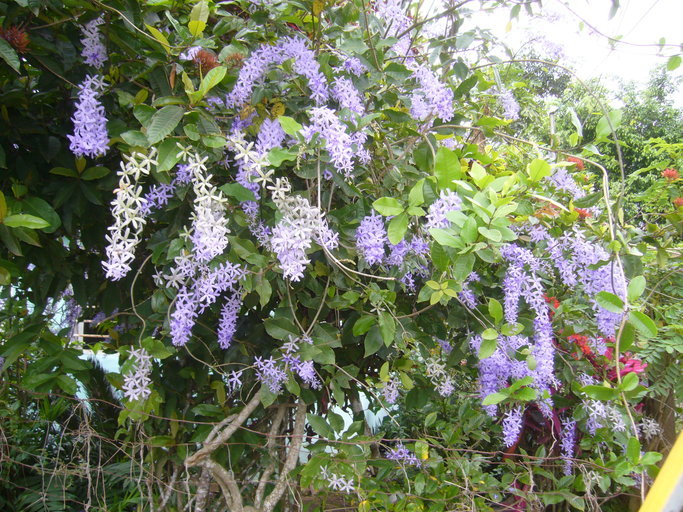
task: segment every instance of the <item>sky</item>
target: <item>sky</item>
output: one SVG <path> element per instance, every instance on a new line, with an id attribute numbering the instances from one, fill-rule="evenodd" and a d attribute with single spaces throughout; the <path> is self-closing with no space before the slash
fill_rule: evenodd
<path id="1" fill-rule="evenodd" d="M 474 23 L 489 28 L 510 47 L 515 50 L 520 48 L 533 38 L 544 38 L 559 45 L 565 54 L 559 63 L 570 64 L 582 78 L 603 78 L 606 85 L 615 86 L 617 77 L 623 80 L 646 83 L 651 69 L 667 61 L 667 55 L 683 52 L 680 46 L 683 42 L 683 0 L 621 0 L 621 5 L 613 18 L 609 18 L 611 0 L 544 0 L 542 12 L 544 17 L 531 18 L 523 10 L 518 19 L 510 23 L 509 10 L 500 9 L 493 15 L 478 14 Z M 658 46 L 639 46 L 644 45 L 656 45 L 663 36 L 667 44 L 677 45 L 660 50 Z M 678 90 L 677 104 L 683 107 L 683 90 Z M 611 45 L 606 36 L 619 39 L 624 42 Z M 683 65 L 672 73 L 679 77 L 683 72 Z M 540 10 L 535 4 L 534 11 Z"/>

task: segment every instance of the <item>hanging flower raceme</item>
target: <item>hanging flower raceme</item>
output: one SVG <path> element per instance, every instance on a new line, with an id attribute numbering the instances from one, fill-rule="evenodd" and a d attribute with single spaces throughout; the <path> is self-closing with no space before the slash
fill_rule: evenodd
<path id="1" fill-rule="evenodd" d="M 93 158 L 106 154 L 109 149 L 109 140 L 106 125 L 107 121 L 104 108 L 98 98 L 105 85 L 102 77 L 98 75 L 91 76 L 89 74 L 79 86 L 76 110 L 72 119 L 74 126 L 74 135 L 67 135 L 70 141 L 70 150 L 78 157 L 87 156 Z"/>
<path id="2" fill-rule="evenodd" d="M 84 36 L 81 41 L 83 48 L 81 55 L 85 63 L 96 68 L 100 69 L 104 64 L 108 58 L 106 48 L 103 43 L 99 28 L 104 22 L 103 15 L 83 25 L 81 29 Z"/>
<path id="3" fill-rule="evenodd" d="M 146 400 L 151 394 L 150 383 L 151 385 L 151 357 L 144 348 L 130 350 L 129 356 L 133 361 L 133 367 L 132 371 L 124 375 L 124 382 L 122 386 L 126 400 Z"/>
<path id="4" fill-rule="evenodd" d="M 356 247 L 359 253 L 369 265 L 381 264 L 385 256 L 384 246 L 388 241 L 388 237 L 383 217 L 372 211 L 371 215 L 364 217 L 356 231 L 355 237 L 356 239 Z"/>

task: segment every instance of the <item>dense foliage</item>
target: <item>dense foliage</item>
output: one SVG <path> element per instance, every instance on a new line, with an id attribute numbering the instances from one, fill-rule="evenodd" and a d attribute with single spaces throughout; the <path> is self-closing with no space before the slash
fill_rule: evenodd
<path id="1" fill-rule="evenodd" d="M 474 5 L 464 1 L 431 18 L 397 1 L 302 2 L 28 1 L 0 5 L 0 116 L 0 192 L 2 316 L 2 506 L 8 510 L 453 510 L 621 510 L 644 494 L 675 434 L 680 395 L 680 320 L 681 148 L 673 139 L 639 141 L 654 156 L 625 182 L 609 184 L 608 171 L 595 157 L 613 151 L 619 115 L 599 102 L 590 134 L 574 111 L 571 133 L 531 130 L 524 124 L 543 104 L 521 82 L 540 70 L 507 69 L 489 56 L 490 34 L 459 31 Z M 487 7 L 534 11 L 533 2 L 500 2 Z M 642 220 L 624 216 L 624 202 L 644 216 Z"/>

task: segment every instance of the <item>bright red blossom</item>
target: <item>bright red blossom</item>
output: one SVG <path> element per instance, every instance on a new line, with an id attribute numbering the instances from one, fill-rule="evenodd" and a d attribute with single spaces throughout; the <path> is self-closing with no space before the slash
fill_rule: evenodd
<path id="1" fill-rule="evenodd" d="M 575 211 L 579 214 L 579 218 L 582 219 L 588 218 L 592 217 L 592 212 L 586 209 L 580 208 L 575 208 Z"/>
<path id="2" fill-rule="evenodd" d="M 677 207 L 683 207 L 683 197 L 678 197 L 673 200 L 673 204 Z"/>
<path id="3" fill-rule="evenodd" d="M 672 168 L 668 168 L 663 171 L 662 170 L 661 176 L 668 180 L 669 181 L 673 181 L 677 179 L 679 179 L 680 175 L 679 175 L 678 171 Z"/>
<path id="4" fill-rule="evenodd" d="M 576 168 L 581 171 L 585 169 L 585 165 L 583 161 L 581 159 L 574 157 L 569 157 L 568 156 L 567 161 L 572 163 L 575 164 Z"/>

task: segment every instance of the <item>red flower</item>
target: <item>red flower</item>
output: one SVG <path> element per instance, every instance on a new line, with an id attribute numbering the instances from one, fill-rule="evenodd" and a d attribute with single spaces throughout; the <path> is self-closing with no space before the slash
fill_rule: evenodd
<path id="1" fill-rule="evenodd" d="M 585 170 L 585 166 L 584 161 L 580 159 L 575 157 L 568 157 L 567 160 L 569 162 L 575 164 L 576 168 L 581 171 Z"/>
<path id="2" fill-rule="evenodd" d="M 588 218 L 592 217 L 592 212 L 586 209 L 580 208 L 575 208 L 575 211 L 579 214 L 579 218 L 582 219 Z"/>
<path id="3" fill-rule="evenodd" d="M 588 338 L 585 336 L 576 334 L 568 336 L 568 340 L 572 341 L 578 345 L 582 353 L 586 355 L 592 355 L 592 350 L 588 344 Z"/>
<path id="4" fill-rule="evenodd" d="M 678 208 L 683 207 L 683 197 L 678 197 L 673 200 L 673 204 Z"/>
<path id="5" fill-rule="evenodd" d="M 663 171 L 662 170 L 661 176 L 668 180 L 669 181 L 673 181 L 679 179 L 680 175 L 679 175 L 678 171 L 672 168 L 668 168 Z"/>
<path id="6" fill-rule="evenodd" d="M 0 37 L 6 40 L 9 44 L 15 48 L 18 53 L 25 53 L 30 42 L 29 38 L 24 29 L 16 26 L 11 26 L 6 29 L 0 29 Z"/>

